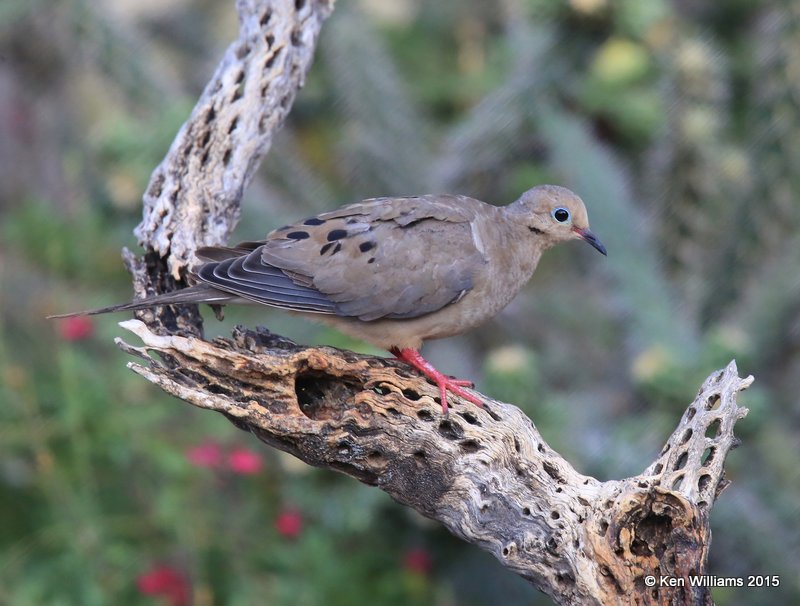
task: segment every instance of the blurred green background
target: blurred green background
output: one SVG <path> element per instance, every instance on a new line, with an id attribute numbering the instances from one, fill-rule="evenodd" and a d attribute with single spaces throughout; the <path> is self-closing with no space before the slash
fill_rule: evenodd
<path id="1" fill-rule="evenodd" d="M 713 509 L 710 573 L 720 576 L 782 575 L 780 588 L 713 590 L 718 605 L 800 604 L 800 153 L 800 3 L 793 0 L 340 0 L 322 35 L 312 75 L 246 197 L 236 240 L 256 239 L 286 221 L 369 196 L 449 191 L 505 204 L 536 183 L 551 182 L 571 187 L 586 200 L 594 230 L 610 250 L 606 260 L 584 245 L 561 246 L 547 254 L 530 286 L 492 323 L 465 336 L 429 344 L 424 351 L 443 371 L 476 379 L 480 391 L 523 406 L 552 445 L 582 472 L 606 479 L 638 474 L 653 460 L 703 379 L 732 358 L 758 381 L 740 400 L 752 412 L 736 426 L 743 443 L 727 460 L 729 487 Z M 488 556 L 372 489 L 329 471 L 312 469 L 263 445 L 216 416 L 169 398 L 125 368 L 126 358 L 113 344 L 122 316 L 58 323 L 43 320 L 44 315 L 127 300 L 131 289 L 118 255 L 141 216 L 140 195 L 238 26 L 232 0 L 1 0 L 0 5 L 0 605 L 190 604 L 203 605 L 548 604 L 548 600 Z M 228 309 L 224 324 L 206 313 L 208 335 L 227 335 L 233 323 L 261 324 L 298 341 L 370 350 L 335 333 L 278 312 Z"/>

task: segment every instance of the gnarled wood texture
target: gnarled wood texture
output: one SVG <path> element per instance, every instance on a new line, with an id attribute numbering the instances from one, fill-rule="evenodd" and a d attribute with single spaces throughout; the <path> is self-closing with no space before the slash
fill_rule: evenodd
<path id="1" fill-rule="evenodd" d="M 706 589 L 645 587 L 645 575 L 683 577 L 704 572 L 709 541 L 708 512 L 724 482 L 721 462 L 735 444 L 732 425 L 748 411 L 736 405 L 736 395 L 753 379 L 739 379 L 735 363 L 709 377 L 658 458 L 641 476 L 605 483 L 581 474 L 547 445 L 530 419 L 514 406 L 486 398 L 483 409 L 463 402 L 443 418 L 437 388 L 397 361 L 360 355 L 332 348 L 304 348 L 262 329 L 253 331 L 237 328 L 232 339 L 218 339 L 211 343 L 191 337 L 156 335 L 138 320 L 121 323 L 144 342 L 139 348 L 117 340 L 122 349 L 146 359 L 147 365 L 130 363 L 132 369 L 169 393 L 196 406 L 218 411 L 268 444 L 295 455 L 311 465 L 335 469 L 386 491 L 396 500 L 445 525 L 454 534 L 489 551 L 505 565 L 563 604 L 662 603 L 711 603 Z M 706 437 L 707 429 L 715 428 L 716 434 Z"/>

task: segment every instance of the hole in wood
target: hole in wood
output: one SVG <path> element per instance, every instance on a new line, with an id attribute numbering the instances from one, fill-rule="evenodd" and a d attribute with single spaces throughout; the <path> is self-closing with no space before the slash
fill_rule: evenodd
<path id="1" fill-rule="evenodd" d="M 427 456 L 424 450 L 418 450 L 413 452 L 413 457 L 418 460 L 423 461 L 427 458 Z"/>
<path id="2" fill-rule="evenodd" d="M 304 8 L 306 3 L 305 0 L 295 0 L 295 7 L 296 11 L 300 11 Z"/>
<path id="3" fill-rule="evenodd" d="M 481 425 L 479 420 L 473 413 L 469 412 L 459 412 L 458 415 L 462 417 L 466 422 L 472 425 L 479 426 Z"/>
<path id="4" fill-rule="evenodd" d="M 712 462 L 716 452 L 716 447 L 712 446 L 704 450 L 702 457 L 701 458 L 701 465 L 704 466 Z"/>
<path id="5" fill-rule="evenodd" d="M 439 423 L 438 430 L 439 434 L 446 439 L 455 441 L 463 437 L 464 433 L 460 425 L 449 420 L 443 420 Z"/>
<path id="6" fill-rule="evenodd" d="M 405 389 L 401 391 L 403 394 L 408 400 L 415 401 L 419 400 L 421 397 L 421 395 L 415 391 L 411 389 Z"/>
<path id="7" fill-rule="evenodd" d="M 382 396 L 391 393 L 391 389 L 390 389 L 383 384 L 378 384 L 374 386 L 373 385 L 372 389 L 374 392 Z"/>
<path id="8" fill-rule="evenodd" d="M 690 407 L 687 411 L 686 415 L 687 421 L 689 421 L 693 419 L 696 414 L 697 410 L 693 407 Z"/>
<path id="9" fill-rule="evenodd" d="M 675 463 L 673 467 L 673 471 L 677 471 L 684 468 L 688 460 L 688 453 L 684 451 L 679 457 Z"/>
<path id="10" fill-rule="evenodd" d="M 559 471 L 558 468 L 548 461 L 543 462 L 543 468 L 546 473 L 553 479 L 560 483 L 564 483 L 564 480 Z"/>
<path id="11" fill-rule="evenodd" d="M 691 438 L 693 434 L 693 432 L 692 428 L 688 428 L 682 436 L 680 444 L 682 445 L 687 443 Z"/>
<path id="12" fill-rule="evenodd" d="M 704 491 L 708 487 L 711 477 L 709 474 L 704 474 L 699 477 L 698 483 L 698 487 L 700 491 Z"/>
<path id="13" fill-rule="evenodd" d="M 705 437 L 710 438 L 716 438 L 720 436 L 721 428 L 721 423 L 720 419 L 716 419 L 708 426 L 705 433 Z"/>
<path id="14" fill-rule="evenodd" d="M 260 26 L 266 26 L 269 22 L 272 16 L 272 11 L 273 10 L 269 9 L 264 12 L 259 21 Z"/>
<path id="15" fill-rule="evenodd" d="M 524 507 L 522 511 L 523 515 L 526 516 L 530 516 L 531 514 L 531 509 L 528 507 Z"/>
<path id="16" fill-rule="evenodd" d="M 559 519 L 560 518 L 560 514 L 556 511 L 552 511 L 550 515 L 551 518 L 555 520 Z"/>
<path id="17" fill-rule="evenodd" d="M 684 475 L 680 473 L 673 481 L 671 485 L 670 489 L 674 491 L 680 490 L 684 477 Z"/>
<path id="18" fill-rule="evenodd" d="M 417 410 L 417 417 L 422 421 L 428 422 L 433 421 L 434 417 L 430 411 L 425 409 Z"/>
<path id="19" fill-rule="evenodd" d="M 309 371 L 299 374 L 295 377 L 295 394 L 301 410 L 307 417 L 317 420 L 337 419 L 341 417 L 344 409 L 353 402 L 356 393 L 362 390 L 363 386 L 344 380 L 339 377 L 333 377 L 320 372 Z"/>
<path id="20" fill-rule="evenodd" d="M 721 401 L 721 397 L 717 394 L 713 394 L 707 398 L 706 405 L 706 410 L 714 410 L 720 407 Z"/>
<path id="21" fill-rule="evenodd" d="M 513 439 L 515 451 L 518 453 L 522 452 L 521 451 L 521 447 L 519 441 L 515 436 Z"/>
<path id="22" fill-rule="evenodd" d="M 659 463 L 655 465 L 654 470 L 654 474 L 657 475 L 661 473 L 663 469 L 663 464 L 661 463 Z"/>
<path id="23" fill-rule="evenodd" d="M 482 447 L 477 440 L 472 439 L 468 439 L 461 442 L 460 447 L 462 451 L 467 454 L 472 454 L 479 451 Z"/>

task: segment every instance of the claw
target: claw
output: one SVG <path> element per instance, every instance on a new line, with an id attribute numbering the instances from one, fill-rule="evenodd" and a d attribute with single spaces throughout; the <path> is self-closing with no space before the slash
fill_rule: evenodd
<path id="1" fill-rule="evenodd" d="M 439 389 L 443 414 L 448 415 L 447 392 L 449 391 L 480 407 L 483 405 L 481 400 L 476 396 L 466 391 L 462 387 L 473 387 L 474 385 L 471 381 L 452 378 L 438 371 L 433 365 L 423 358 L 417 350 L 409 348 L 401 349 L 392 347 L 391 352 L 397 359 L 410 365 L 436 384 Z"/>

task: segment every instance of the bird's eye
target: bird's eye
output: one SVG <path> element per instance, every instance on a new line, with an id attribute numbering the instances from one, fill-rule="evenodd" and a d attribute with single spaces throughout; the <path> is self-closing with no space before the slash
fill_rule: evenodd
<path id="1" fill-rule="evenodd" d="M 570 213 L 567 209 L 559 207 L 553 210 L 552 215 L 554 219 L 560 223 L 564 223 L 570 220 Z"/>

